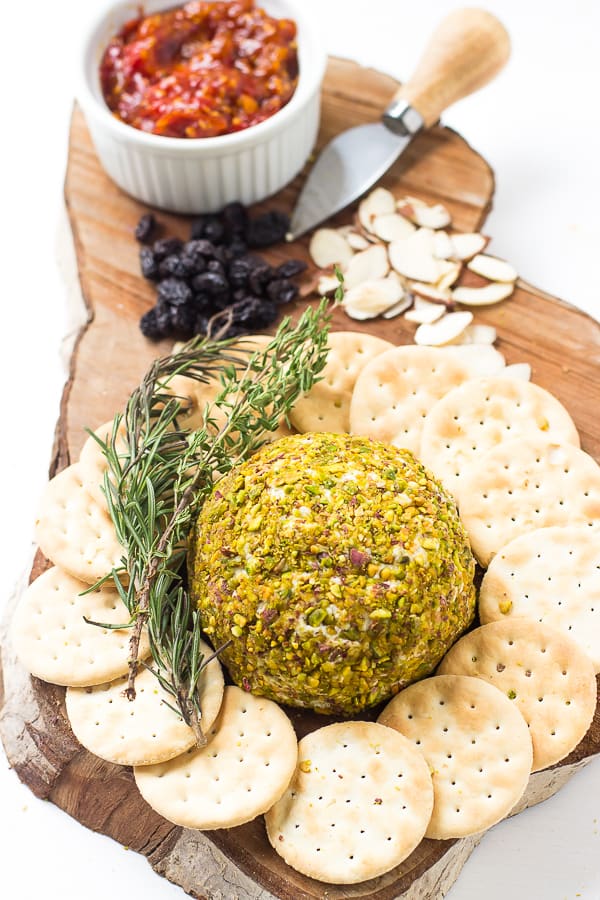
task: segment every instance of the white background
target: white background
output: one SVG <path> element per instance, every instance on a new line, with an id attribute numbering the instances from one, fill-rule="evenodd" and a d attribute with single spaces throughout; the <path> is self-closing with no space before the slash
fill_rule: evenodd
<path id="1" fill-rule="evenodd" d="M 65 289 L 56 260 L 56 234 L 60 217 L 70 109 L 77 75 L 76 60 L 83 14 L 103 5 L 96 0 L 31 0 L 26 4 L 17 1 L 2 7 L 2 151 L 0 207 L 0 325 L 2 336 L 1 530 L 0 605 L 27 563 L 36 501 L 44 482 L 65 371 L 59 353 L 67 325 Z M 485 156 L 495 170 L 498 188 L 485 231 L 494 236 L 493 251 L 515 263 L 524 278 L 600 318 L 598 275 L 600 128 L 600 7 L 591 0 L 491 0 L 486 5 L 503 19 L 513 38 L 513 59 L 497 83 L 448 112 L 444 119 Z M 493 829 L 474 853 L 449 896 L 454 900 L 600 900 L 600 759 L 572 780 L 559 796 Z M 184 894 L 154 874 L 142 858 L 85 829 L 49 804 L 39 802 L 17 781 L 0 752 L 0 897 L 30 900 L 41 895 L 51 900 L 100 900 L 140 896 L 147 900 L 175 900 Z M 303 0 L 302 5 L 319 18 L 330 51 L 383 69 L 406 79 L 430 30 L 443 14 L 459 4 L 442 0 Z"/>

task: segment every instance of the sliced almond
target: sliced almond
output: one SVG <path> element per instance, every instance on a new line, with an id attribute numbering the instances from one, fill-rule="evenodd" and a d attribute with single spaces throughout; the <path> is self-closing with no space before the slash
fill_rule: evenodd
<path id="1" fill-rule="evenodd" d="M 400 274 L 415 281 L 435 284 L 443 271 L 442 267 L 443 262 L 435 258 L 433 254 L 433 232 L 429 229 L 420 228 L 408 237 L 391 243 L 388 249 L 390 261 L 394 269 Z"/>
<path id="2" fill-rule="evenodd" d="M 414 339 L 415 343 L 424 346 L 442 346 L 454 340 L 473 321 L 473 314 L 467 311 L 446 314 L 434 324 L 424 324 L 420 325 L 415 334 Z"/>
<path id="3" fill-rule="evenodd" d="M 347 266 L 353 256 L 353 252 L 343 235 L 334 229 L 324 228 L 316 231 L 312 236 L 309 247 L 309 253 L 316 266 L 320 268 L 326 268 L 332 265 L 337 264 L 343 268 Z"/>
<path id="4" fill-rule="evenodd" d="M 326 296 L 336 291 L 340 284 L 340 283 L 335 275 L 324 275 L 319 278 L 317 286 L 317 293 L 322 296 Z"/>
<path id="5" fill-rule="evenodd" d="M 351 230 L 345 236 L 346 241 L 353 250 L 357 251 L 361 251 L 369 248 L 371 242 L 361 234 L 355 231 Z"/>
<path id="6" fill-rule="evenodd" d="M 376 317 L 386 310 L 395 305 L 403 298 L 404 292 L 402 286 L 397 279 L 388 277 L 364 281 L 346 292 L 343 302 L 343 306 L 347 314 L 357 320 L 365 320 Z"/>
<path id="7" fill-rule="evenodd" d="M 436 258 L 445 260 L 452 258 L 454 251 L 454 246 L 447 232 L 440 230 L 435 232 L 433 240 L 433 253 Z"/>
<path id="8" fill-rule="evenodd" d="M 412 306 L 413 302 L 411 295 L 406 295 L 396 304 L 387 310 L 382 314 L 382 318 L 387 320 L 403 314 Z"/>
<path id="9" fill-rule="evenodd" d="M 497 338 L 496 329 L 492 326 L 476 323 L 468 326 L 457 339 L 457 343 L 466 344 L 482 344 L 493 345 Z"/>
<path id="10" fill-rule="evenodd" d="M 408 219 L 397 213 L 394 212 L 389 214 L 379 215 L 373 220 L 372 231 L 376 236 L 387 243 L 408 237 L 415 231 L 415 227 Z"/>
<path id="11" fill-rule="evenodd" d="M 511 364 L 505 367 L 503 374 L 513 378 L 526 381 L 530 381 L 532 372 L 530 363 L 514 363 L 516 364 Z"/>
<path id="12" fill-rule="evenodd" d="M 434 303 L 416 296 L 414 307 L 405 313 L 404 319 L 419 324 L 432 324 L 441 318 L 445 313 L 446 309 L 444 305 L 440 303 Z"/>
<path id="13" fill-rule="evenodd" d="M 375 244 L 353 256 L 344 270 L 344 283 L 347 291 L 365 281 L 384 278 L 389 271 L 389 262 L 386 247 L 382 244 Z"/>
<path id="14" fill-rule="evenodd" d="M 370 193 L 360 204 L 358 210 L 358 217 L 361 225 L 368 231 L 372 231 L 372 224 L 374 219 L 379 216 L 389 214 L 395 212 L 396 208 L 396 202 L 392 193 L 386 189 L 379 187 Z"/>
<path id="15" fill-rule="evenodd" d="M 445 305 L 452 301 L 451 292 L 448 290 L 441 290 L 436 286 L 429 284 L 420 282 L 412 281 L 409 285 L 410 290 L 415 294 L 428 300 Z"/>
<path id="16" fill-rule="evenodd" d="M 449 289 L 458 279 L 460 275 L 462 267 L 460 263 L 452 262 L 453 261 L 440 260 L 439 263 L 440 273 L 441 273 L 436 284 L 437 288 L 443 291 Z"/>
<path id="17" fill-rule="evenodd" d="M 505 362 L 504 356 L 492 346 L 487 344 L 458 344 L 454 343 L 447 345 L 443 348 L 446 353 L 451 354 L 461 361 L 468 369 L 470 377 L 487 377 L 504 372 Z"/>
<path id="18" fill-rule="evenodd" d="M 480 252 L 486 247 L 488 240 L 486 237 L 478 233 L 455 233 L 450 235 L 453 248 L 452 256 L 460 261 L 470 259 Z"/>
<path id="19" fill-rule="evenodd" d="M 484 254 L 478 254 L 467 263 L 467 267 L 472 271 L 494 282 L 509 283 L 516 281 L 518 274 L 514 267 L 507 262 L 499 258 Z"/>
<path id="20" fill-rule="evenodd" d="M 439 229 L 444 228 L 451 223 L 451 217 L 448 211 L 443 205 L 439 204 L 431 206 L 422 201 L 412 197 L 406 197 L 398 203 L 398 212 L 418 226 L 434 229 Z"/>
<path id="21" fill-rule="evenodd" d="M 437 205 L 421 207 L 416 210 L 416 224 L 422 227 L 428 227 L 436 230 L 447 227 L 451 222 L 451 216 L 447 209 L 442 204 L 435 204 Z"/>
<path id="22" fill-rule="evenodd" d="M 468 306 L 485 306 L 494 304 L 507 298 L 514 292 L 514 283 L 509 284 L 505 283 L 494 282 L 480 288 L 464 287 L 458 287 L 452 291 L 452 296 L 455 301 Z"/>

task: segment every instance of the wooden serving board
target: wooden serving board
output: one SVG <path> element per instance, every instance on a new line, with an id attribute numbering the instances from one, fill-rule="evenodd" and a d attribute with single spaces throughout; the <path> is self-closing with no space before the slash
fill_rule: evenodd
<path id="1" fill-rule="evenodd" d="M 0 731 L 9 760 L 21 778 L 37 796 L 47 798 L 86 825 L 145 855 L 156 870 L 199 899 L 300 900 L 355 898 L 433 900 L 444 897 L 479 838 L 448 841 L 425 840 L 402 865 L 382 877 L 359 885 L 338 887 L 319 883 L 290 870 L 269 846 L 261 819 L 242 827 L 207 833 L 193 832 L 171 825 L 151 810 L 137 792 L 131 770 L 102 761 L 81 748 L 70 730 L 64 707 L 64 690 L 30 677 L 13 658 L 4 627 L 2 660 L 4 679 Z M 123 193 L 108 179 L 98 163 L 81 113 L 76 109 L 73 115 L 65 193 L 75 241 L 79 273 L 88 319 L 78 338 L 62 400 L 50 475 L 77 458 L 85 437 L 84 426 L 99 426 L 121 408 L 152 359 L 170 346 L 147 343 L 138 330 L 139 316 L 154 303 L 153 288 L 141 278 L 133 229 L 144 208 Z M 535 382 L 551 390 L 569 409 L 581 433 L 583 448 L 600 460 L 600 426 L 591 397 L 600 364 L 600 326 L 584 314 L 520 281 L 513 299 L 477 313 L 477 320 L 495 325 L 499 335 L 499 347 L 509 362 L 530 361 Z M 382 181 L 398 196 L 406 193 L 448 206 L 457 230 L 477 230 L 482 226 L 493 197 L 494 177 L 487 163 L 454 132 L 437 126 L 416 141 Z M 398 85 L 389 77 L 347 61 L 331 59 L 323 89 L 323 115 L 319 146 L 346 127 L 375 120 Z M 520 809 L 551 796 L 576 771 L 600 751 L 600 705 L 585 741 L 560 765 L 533 775 Z M 335 311 L 334 330 L 366 330 L 398 344 L 412 341 L 414 327 L 402 319 L 356 323 Z M 266 205 L 290 210 L 302 181 L 302 176 Z M 187 236 L 189 223 L 182 217 L 159 214 L 167 232 Z M 273 261 L 293 255 L 308 258 L 305 241 L 266 253 Z M 318 718 L 297 712 L 292 716 L 300 734 L 314 727 Z M 30 577 L 35 577 L 47 564 L 38 554 Z M 340 223 L 350 221 L 350 211 L 338 217 Z"/>

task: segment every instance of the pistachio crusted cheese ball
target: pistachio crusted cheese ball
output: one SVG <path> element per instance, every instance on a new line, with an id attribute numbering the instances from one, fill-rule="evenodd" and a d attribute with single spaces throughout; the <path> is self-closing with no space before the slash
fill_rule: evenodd
<path id="1" fill-rule="evenodd" d="M 200 612 L 204 630 L 216 647 L 232 639 L 221 657 L 236 684 L 249 691 L 289 705 L 338 715 L 353 714 L 390 697 L 405 685 L 429 674 L 473 618 L 475 601 L 473 581 L 475 563 L 453 500 L 410 452 L 357 436 L 321 433 L 290 436 L 266 446 L 220 481 L 198 517 L 189 558 L 191 592 Z"/>

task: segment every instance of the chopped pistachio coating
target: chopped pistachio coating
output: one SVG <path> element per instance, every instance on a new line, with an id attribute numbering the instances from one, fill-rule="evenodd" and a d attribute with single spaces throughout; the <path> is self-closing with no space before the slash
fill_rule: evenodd
<path id="1" fill-rule="evenodd" d="M 389 698 L 406 685 L 429 674 L 474 617 L 474 560 L 453 500 L 410 452 L 355 435 L 311 433 L 284 438 L 268 445 L 220 481 L 199 515 L 189 556 L 191 591 L 200 611 L 204 631 L 216 647 L 231 640 L 221 657 L 237 686 L 292 706 L 310 708 L 322 713 L 353 714 Z"/>

